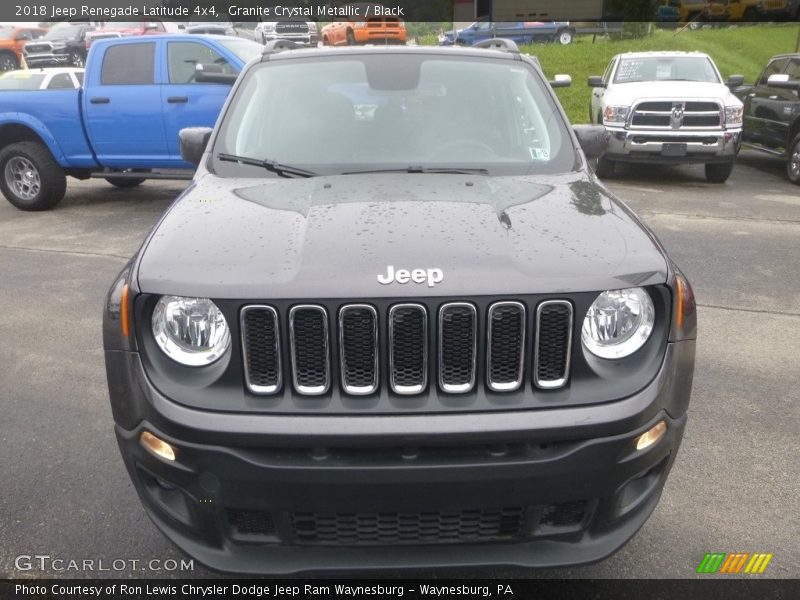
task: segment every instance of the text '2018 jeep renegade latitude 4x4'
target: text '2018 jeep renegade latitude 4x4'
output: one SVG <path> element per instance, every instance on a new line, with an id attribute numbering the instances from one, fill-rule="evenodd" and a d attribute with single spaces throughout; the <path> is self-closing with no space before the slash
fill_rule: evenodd
<path id="1" fill-rule="evenodd" d="M 585 159 L 604 150 L 605 131 L 591 126 L 571 128 L 536 60 L 520 54 L 510 42 L 490 42 L 501 49 L 376 47 L 277 51 L 270 47 L 240 75 L 215 130 L 182 130 L 182 153 L 199 165 L 193 183 L 169 209 L 109 291 L 104 320 L 105 357 L 116 432 L 126 466 L 150 518 L 175 544 L 208 566 L 243 573 L 284 573 L 315 569 L 504 564 L 539 566 L 585 563 L 607 556 L 628 541 L 654 510 L 683 436 L 694 366 L 696 319 L 692 289 L 650 231 L 591 175 Z"/>

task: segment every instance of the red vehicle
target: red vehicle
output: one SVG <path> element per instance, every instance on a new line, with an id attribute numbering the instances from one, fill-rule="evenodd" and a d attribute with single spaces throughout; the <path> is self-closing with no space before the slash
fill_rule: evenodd
<path id="1" fill-rule="evenodd" d="M 160 21 L 141 21 L 139 22 L 109 22 L 103 27 L 87 34 L 85 40 L 85 45 L 87 52 L 93 41 L 100 39 L 159 34 L 167 33 L 165 26 Z"/>

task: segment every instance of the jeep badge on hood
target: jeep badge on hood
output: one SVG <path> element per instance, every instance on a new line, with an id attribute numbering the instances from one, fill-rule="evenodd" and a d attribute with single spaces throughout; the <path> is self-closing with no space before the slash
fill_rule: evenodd
<path id="1" fill-rule="evenodd" d="M 434 287 L 436 283 L 443 281 L 443 271 L 437 268 L 421 269 L 414 269 L 410 271 L 405 269 L 401 269 L 395 270 L 393 265 L 388 265 L 386 275 L 377 275 L 378 282 L 384 285 L 388 285 L 394 282 L 405 284 L 412 280 L 415 283 L 423 283 L 427 282 L 428 287 Z"/>

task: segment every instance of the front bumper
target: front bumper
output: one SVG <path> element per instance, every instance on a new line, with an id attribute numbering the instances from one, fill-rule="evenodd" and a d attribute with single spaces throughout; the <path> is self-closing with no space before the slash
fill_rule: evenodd
<path id="1" fill-rule="evenodd" d="M 735 158 L 741 146 L 741 129 L 701 131 L 643 130 L 630 130 L 611 127 L 606 127 L 609 134 L 608 148 L 606 152 L 607 158 L 622 162 L 688 163 L 695 162 L 709 163 L 718 162 L 729 162 Z"/>
<path id="2" fill-rule="evenodd" d="M 691 384 L 694 341 L 669 344 L 660 373 L 647 387 L 631 397 L 604 405 L 534 411 L 451 415 L 315 417 L 213 413 L 180 406 L 161 396 L 148 382 L 136 353 L 108 351 L 106 357 L 118 440 L 124 461 L 149 516 L 168 538 L 194 558 L 215 569 L 240 573 L 281 574 L 315 570 L 502 565 L 545 567 L 597 561 L 616 551 L 641 527 L 655 507 L 682 439 Z M 145 429 L 178 448 L 174 463 L 156 457 L 139 444 L 139 437 Z M 654 446 L 636 452 L 632 440 L 662 419 L 668 424 L 667 433 Z M 129 428 L 120 427 L 136 413 L 137 424 Z"/>
<path id="3" fill-rule="evenodd" d="M 291 41 L 298 44 L 302 44 L 308 46 L 315 46 L 318 44 L 319 38 L 317 34 L 287 34 L 265 33 L 264 36 L 265 43 L 277 40 L 282 40 Z"/>
<path id="4" fill-rule="evenodd" d="M 68 54 L 39 54 L 35 55 L 25 56 L 25 62 L 29 67 L 36 66 L 61 65 L 67 64 L 70 58 Z"/>

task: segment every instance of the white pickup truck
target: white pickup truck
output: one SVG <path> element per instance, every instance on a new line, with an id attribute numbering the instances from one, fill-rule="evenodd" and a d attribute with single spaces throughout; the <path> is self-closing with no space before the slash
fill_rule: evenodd
<path id="1" fill-rule="evenodd" d="M 722 184 L 728 179 L 741 144 L 743 104 L 730 90 L 743 83 L 743 77 L 734 75 L 725 83 L 712 59 L 706 54 L 691 52 L 643 52 L 619 54 L 612 59 L 603 76 L 589 76 L 588 84 L 592 89 L 590 117 L 592 123 L 605 125 L 610 135 L 608 150 L 598 161 L 595 173 L 600 177 L 613 177 L 616 162 L 649 163 L 704 163 L 707 181 Z"/>

